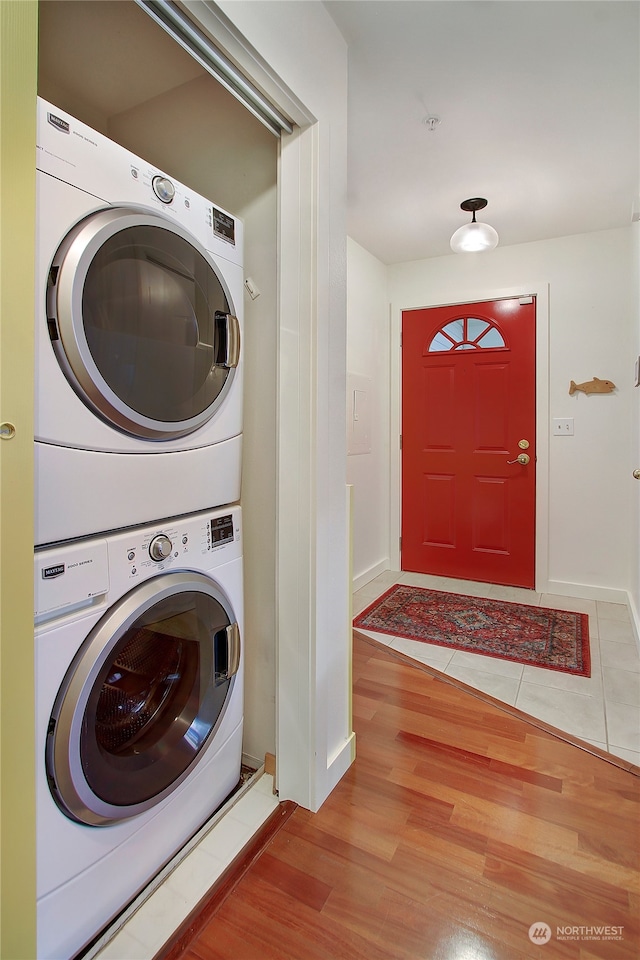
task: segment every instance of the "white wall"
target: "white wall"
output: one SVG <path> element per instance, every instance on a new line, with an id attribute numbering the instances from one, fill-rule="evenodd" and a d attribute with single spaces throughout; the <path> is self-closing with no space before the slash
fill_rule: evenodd
<path id="1" fill-rule="evenodd" d="M 634 449 L 632 403 L 639 400 L 632 383 L 638 340 L 638 293 L 632 228 L 625 228 L 502 248 L 488 254 L 453 256 L 390 266 L 389 275 L 394 327 L 398 330 L 402 308 L 481 299 L 498 290 L 549 286 L 549 364 L 537 369 L 538 390 L 548 393 L 549 417 L 575 418 L 575 436 L 564 438 L 548 436 L 548 504 L 540 504 L 547 512 L 548 555 L 546 561 L 548 582 L 536 584 L 542 589 L 615 599 L 620 591 L 637 590 L 637 494 L 632 475 L 639 450 Z M 569 382 L 590 380 L 594 376 L 613 380 L 618 387 L 612 395 L 568 395 Z M 550 424 L 540 424 L 543 435 Z"/>
<path id="2" fill-rule="evenodd" d="M 347 480 L 353 487 L 353 572 L 355 589 L 389 567 L 389 493 L 390 489 L 389 420 L 390 361 L 389 348 L 390 321 L 386 266 L 350 238 L 347 247 L 347 316 L 347 372 L 366 379 L 369 392 L 368 405 L 370 440 L 370 452 L 357 453 L 347 456 Z M 352 414 L 352 394 L 347 390 L 347 424 Z"/>

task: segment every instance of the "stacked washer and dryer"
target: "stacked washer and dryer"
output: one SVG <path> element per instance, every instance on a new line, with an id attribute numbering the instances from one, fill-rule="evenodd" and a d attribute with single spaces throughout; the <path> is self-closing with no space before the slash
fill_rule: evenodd
<path id="1" fill-rule="evenodd" d="M 243 228 L 240 220 L 51 104 L 39 99 L 37 143 L 35 625 L 36 705 L 37 901 L 39 960 L 67 960 L 82 951 L 226 799 L 240 777 L 243 717 L 243 609 L 241 480 Z"/>

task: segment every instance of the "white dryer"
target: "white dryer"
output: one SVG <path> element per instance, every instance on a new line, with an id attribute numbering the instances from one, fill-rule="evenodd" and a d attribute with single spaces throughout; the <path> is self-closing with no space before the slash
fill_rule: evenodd
<path id="1" fill-rule="evenodd" d="M 102 537 L 46 548 L 35 552 L 36 638 L 36 707 L 37 915 L 39 960 L 66 960 L 80 952 L 145 885 L 218 808 L 240 780 L 243 720 L 243 657 L 240 640 L 243 623 L 241 511 L 236 505 Z"/>
<path id="2" fill-rule="evenodd" d="M 36 367 L 35 371 L 36 545 L 55 542 L 237 501 L 240 495 L 242 400 L 243 225 L 240 220 L 130 152 L 45 101 L 38 99 L 37 154 Z"/>

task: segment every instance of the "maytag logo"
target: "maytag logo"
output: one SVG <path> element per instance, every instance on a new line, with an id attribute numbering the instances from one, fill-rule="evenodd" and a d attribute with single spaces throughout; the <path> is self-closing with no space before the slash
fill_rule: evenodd
<path id="1" fill-rule="evenodd" d="M 65 564 L 63 563 L 48 567 L 42 569 L 42 578 L 46 580 L 49 579 L 55 578 L 64 574 L 65 570 Z"/>
<path id="2" fill-rule="evenodd" d="M 70 133 L 70 124 L 63 119 L 55 115 L 50 112 L 47 113 L 48 122 L 62 132 Z"/>

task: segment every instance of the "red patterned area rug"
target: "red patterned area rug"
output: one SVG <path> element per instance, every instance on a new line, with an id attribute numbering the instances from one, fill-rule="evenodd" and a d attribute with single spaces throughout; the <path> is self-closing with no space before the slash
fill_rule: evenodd
<path id="1" fill-rule="evenodd" d="M 410 639 L 586 677 L 590 677 L 590 660 L 588 615 L 579 613 L 509 602 L 467 596 L 396 584 L 354 619 L 354 627 Z"/>

